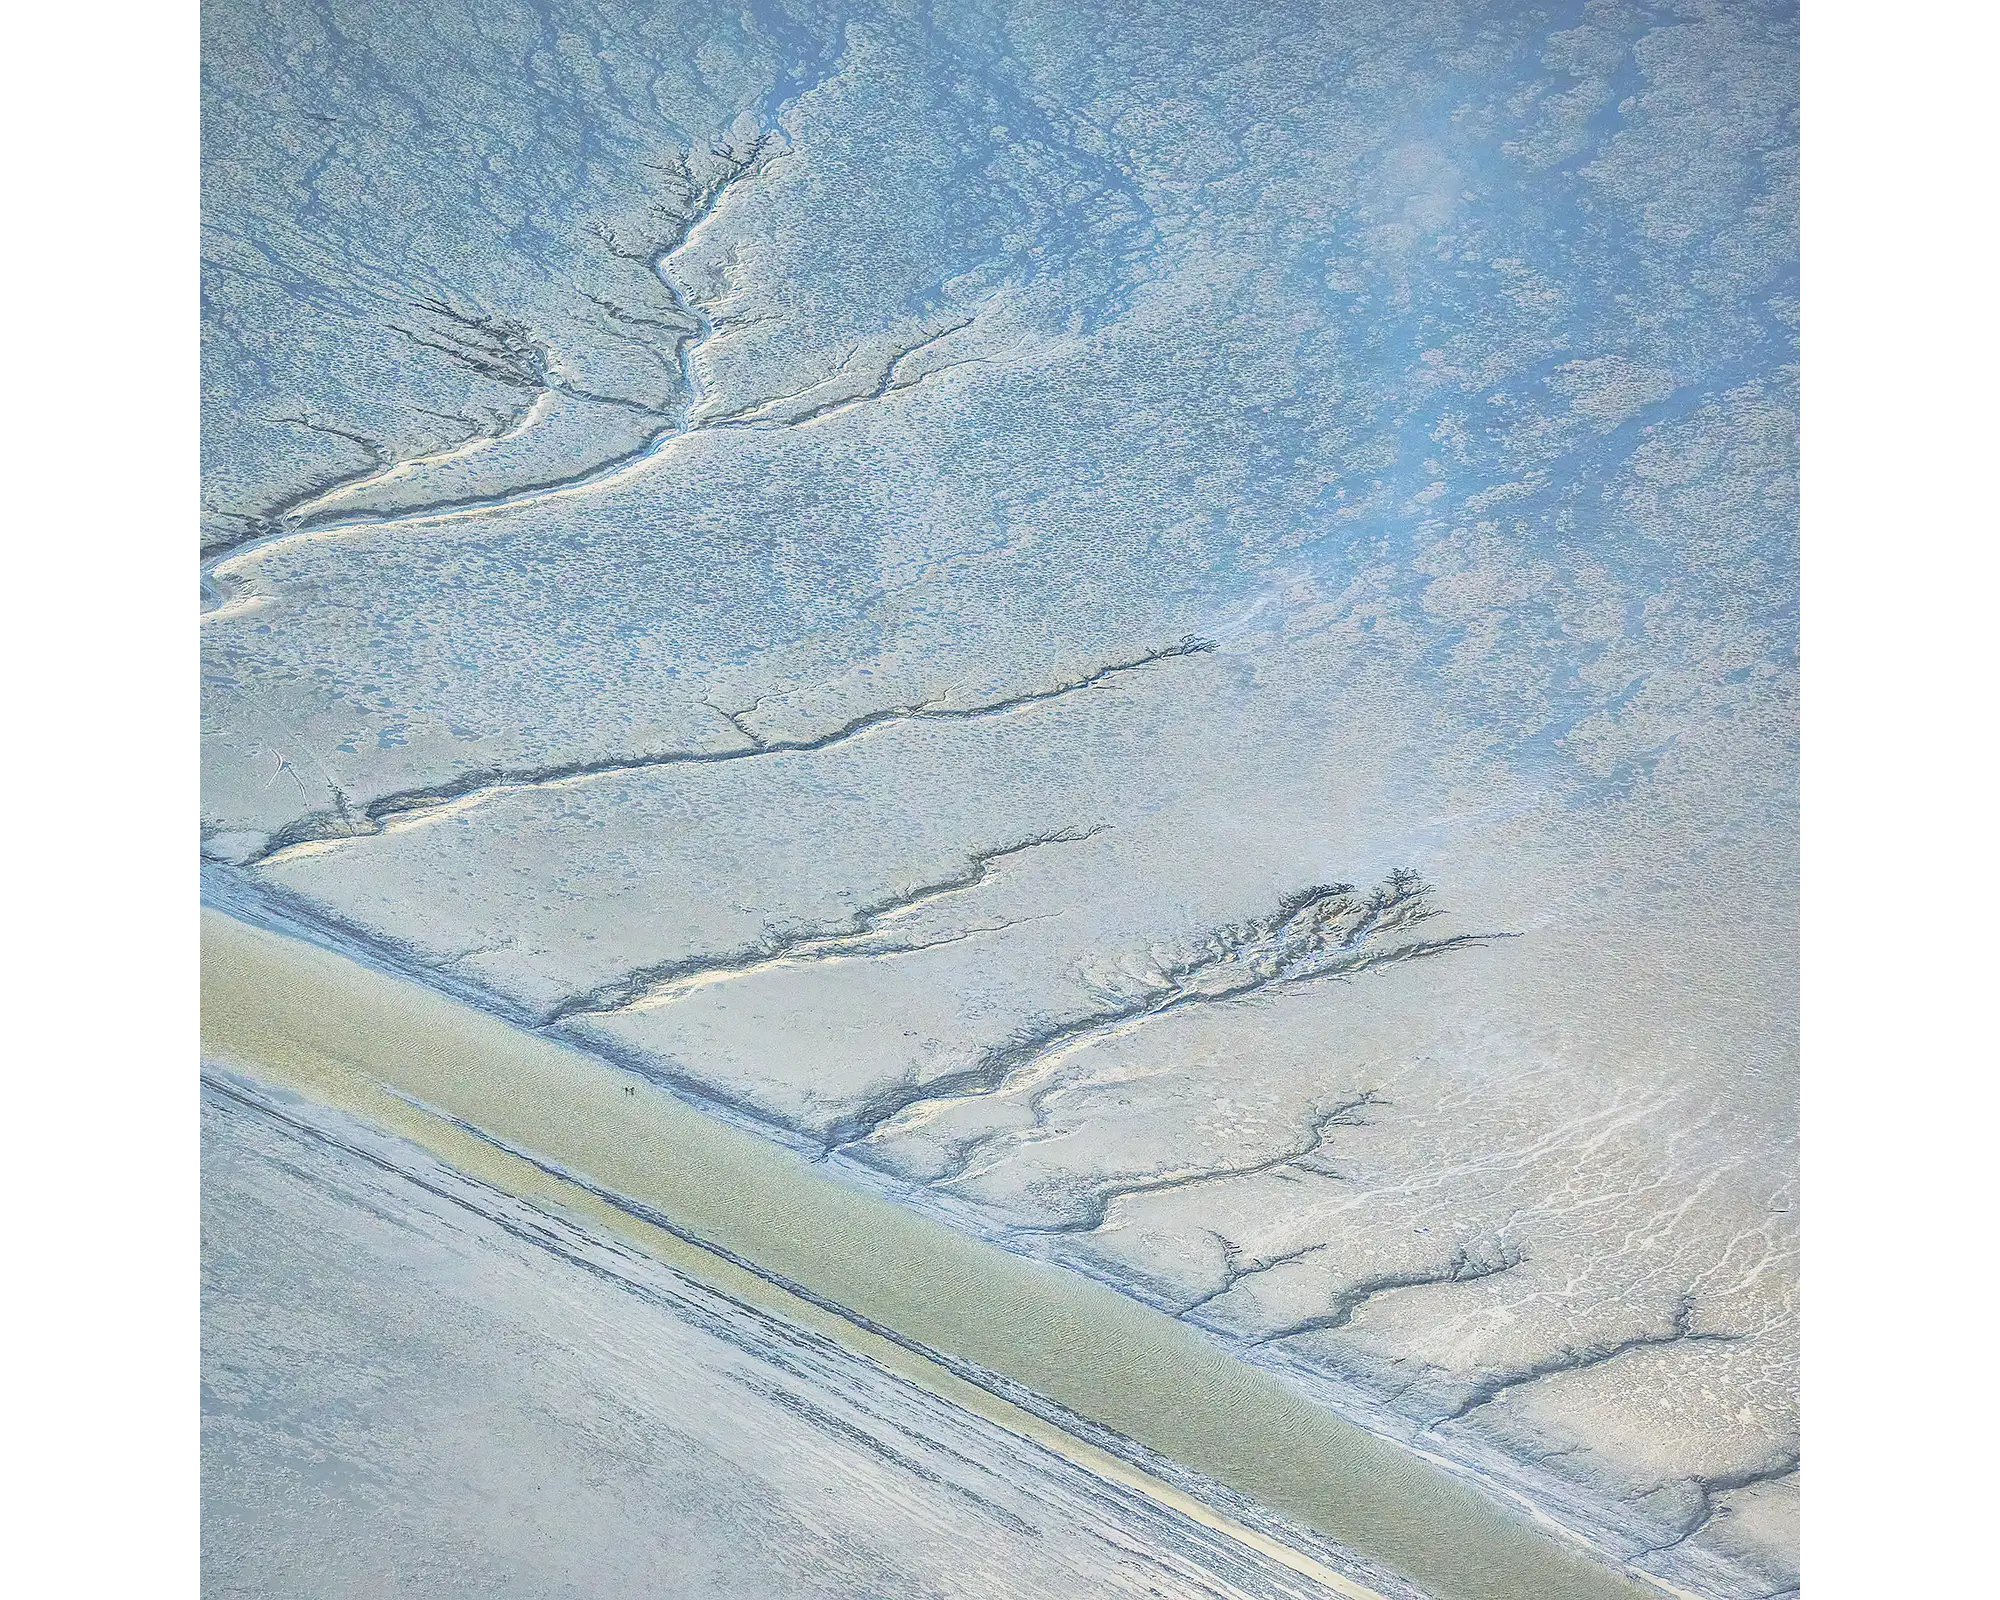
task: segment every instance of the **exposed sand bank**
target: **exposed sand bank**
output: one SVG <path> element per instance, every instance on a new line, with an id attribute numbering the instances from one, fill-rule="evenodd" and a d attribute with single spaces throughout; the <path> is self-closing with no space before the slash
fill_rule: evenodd
<path id="1" fill-rule="evenodd" d="M 1077 1276 L 1012 1256 L 828 1178 L 802 1159 L 704 1116 L 606 1064 L 346 958 L 203 911 L 203 1045 L 208 1056 L 357 1114 L 425 1146 L 454 1166 L 525 1197 L 579 1211 L 675 1266 L 830 1334 L 874 1359 L 1114 1480 L 1135 1486 L 1358 1600 L 1375 1591 L 979 1387 L 946 1363 L 973 1363 L 1287 1516 L 1408 1577 L 1440 1600 L 1584 1600 L 1649 1592 L 1389 1442 L 1377 1439 L 1225 1355 L 1187 1327 Z M 594 1187 L 659 1212 L 657 1226 L 590 1192 Z"/>

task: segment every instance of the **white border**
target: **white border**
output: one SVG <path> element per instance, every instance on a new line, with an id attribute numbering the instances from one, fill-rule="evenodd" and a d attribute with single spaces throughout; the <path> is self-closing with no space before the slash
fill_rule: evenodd
<path id="1" fill-rule="evenodd" d="M 193 576 L 197 505 L 197 8 L 183 0 L 127 0 L 86 8 L 33 0 L 8 9 L 5 32 L 6 336 L 0 515 L 8 556 L 4 626 L 7 871 L 5 1089 L 0 1099 L 7 1240 L 6 1402 L 4 1586 L 16 1594 L 188 1596 L 198 1593 L 198 1242 L 196 593 Z"/>
<path id="2" fill-rule="evenodd" d="M 1995 1168 L 2000 1112 L 1991 998 L 2000 988 L 1995 946 L 1994 646 L 2000 627 L 1996 573 L 1994 260 L 1996 31 L 1989 6 L 1824 4 L 1805 12 L 1804 458 L 1805 1586 L 1815 1600 L 1993 1593 L 1985 1542 L 1992 1492 Z"/>

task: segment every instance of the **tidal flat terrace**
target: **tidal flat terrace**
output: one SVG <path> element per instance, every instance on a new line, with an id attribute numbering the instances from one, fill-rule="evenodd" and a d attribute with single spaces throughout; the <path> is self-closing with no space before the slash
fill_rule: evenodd
<path id="1" fill-rule="evenodd" d="M 1561 1525 L 1613 1566 L 1719 1600 L 1773 1600 L 1797 1588 L 1796 945 L 1796 26 L 1785 5 L 1398 6 L 748 5 L 219 0 L 205 14 L 204 867 L 211 902 L 348 951 L 616 1068 L 873 1196 L 1163 1311 L 1219 1352 L 1503 1504 Z"/>

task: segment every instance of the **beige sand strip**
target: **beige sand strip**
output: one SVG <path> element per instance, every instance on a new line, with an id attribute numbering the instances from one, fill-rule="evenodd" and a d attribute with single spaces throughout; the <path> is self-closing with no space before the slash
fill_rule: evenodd
<path id="1" fill-rule="evenodd" d="M 526 1198 L 569 1208 L 692 1276 L 825 1333 L 939 1394 L 1238 1539 L 1353 1600 L 1372 1600 L 1372 1591 L 954 1375 L 946 1368 L 623 1211 L 399 1097 L 410 1096 L 658 1212 L 686 1231 L 931 1350 L 979 1364 L 1402 1573 L 1440 1600 L 1624 1600 L 1656 1593 L 1492 1504 L 1471 1487 L 1324 1410 L 1168 1317 L 1075 1274 L 1017 1257 L 829 1177 L 786 1150 L 710 1119 L 606 1064 L 346 958 L 203 909 L 203 1050 L 211 1059 L 344 1109 L 423 1145 L 457 1168 Z"/>

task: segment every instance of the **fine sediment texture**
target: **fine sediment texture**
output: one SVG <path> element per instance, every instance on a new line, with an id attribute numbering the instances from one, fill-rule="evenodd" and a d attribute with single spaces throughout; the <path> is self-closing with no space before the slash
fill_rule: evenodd
<path id="1" fill-rule="evenodd" d="M 750 711 L 716 713 L 741 735 L 745 746 L 720 750 L 686 750 L 622 756 L 586 763 L 569 763 L 517 771 L 485 771 L 462 774 L 446 786 L 386 794 L 352 814 L 336 789 L 336 811 L 308 816 L 275 835 L 243 862 L 253 866 L 282 859 L 287 853 L 401 827 L 442 820 L 498 796 L 541 788 L 573 785 L 608 776 L 684 764 L 708 764 L 823 750 L 888 725 L 911 721 L 963 721 L 999 716 L 1111 681 L 1119 675 L 1166 660 L 1213 650 L 1212 642 L 1192 638 L 1101 667 L 1077 679 L 1028 690 L 987 703 L 964 707 L 932 704 L 885 707 L 865 712 L 824 733 L 803 740 L 762 738 L 741 724 Z"/>
<path id="2" fill-rule="evenodd" d="M 1561 1527 L 1644 1577 L 1711 1600 L 1795 1594 L 1798 1449 L 1796 1074 L 1796 14 L 1783 4 L 1287 7 L 772 4 L 220 0 L 204 9 L 204 886 L 212 902 L 405 976 L 799 1158 L 837 1184 L 1155 1310 L 1237 1369 Z"/>

